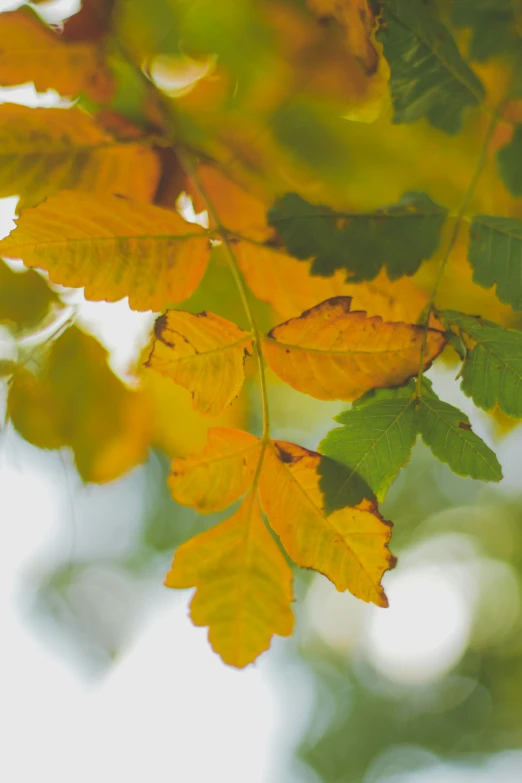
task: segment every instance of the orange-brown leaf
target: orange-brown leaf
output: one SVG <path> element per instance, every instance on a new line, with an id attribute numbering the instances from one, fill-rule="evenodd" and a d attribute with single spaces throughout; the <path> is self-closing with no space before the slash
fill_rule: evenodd
<path id="1" fill-rule="evenodd" d="M 174 499 L 180 504 L 192 506 L 201 513 L 208 513 L 221 510 L 232 504 L 244 494 L 252 483 L 261 454 L 261 443 L 258 438 L 244 431 L 228 428 L 220 427 L 210 429 L 208 433 L 208 441 L 202 452 L 183 459 L 173 459 L 171 473 L 169 477 L 169 486 Z"/>
<path id="2" fill-rule="evenodd" d="M 263 342 L 263 351 L 270 366 L 279 377 L 297 390 L 325 400 L 354 400 L 372 388 L 400 386 L 418 371 L 424 328 L 418 325 L 385 322 L 379 317 L 370 317 L 364 312 L 350 310 L 350 297 L 335 297 L 276 327 Z M 426 345 L 424 367 L 428 367 L 444 347 L 446 340 L 443 333 L 429 328 Z"/>
<path id="3" fill-rule="evenodd" d="M 161 310 L 170 302 L 182 301 L 190 296 L 198 286 L 207 267 L 209 254 L 207 233 L 200 226 L 189 223 L 176 213 L 162 208 L 113 196 L 100 196 L 74 191 L 62 191 L 35 208 L 24 211 L 11 235 L 0 242 L 0 252 L 4 257 L 21 258 L 26 265 L 47 270 L 52 281 L 69 287 L 84 287 L 86 299 L 115 301 L 128 296 L 131 307 L 138 310 Z"/>
<path id="4" fill-rule="evenodd" d="M 155 327 L 155 338 L 147 366 L 167 376 L 193 393 L 193 406 L 206 415 L 217 415 L 227 408 L 241 390 L 244 380 L 244 360 L 252 351 L 252 335 L 243 331 L 233 323 L 212 313 L 203 312 L 197 315 L 180 310 L 169 310 L 157 319 Z"/>
<path id="5" fill-rule="evenodd" d="M 35 13 L 27 8 L 0 14 L 0 86 L 12 86 L 33 82 L 38 92 L 53 89 L 65 96 L 76 96 L 84 92 L 95 100 L 102 102 L 109 100 L 113 91 L 113 82 L 106 70 L 100 50 L 91 44 L 81 43 L 68 43 L 43 23 Z"/>
<path id="6" fill-rule="evenodd" d="M 241 668 L 252 662 L 269 647 L 273 635 L 289 636 L 293 629 L 291 570 L 263 522 L 256 493 L 251 493 L 232 517 L 214 528 L 188 541 L 176 551 L 172 567 L 164 582 L 168 587 L 181 588 L 196 587 L 196 593 L 191 604 L 191 616 L 196 626 L 209 626 L 209 640 L 213 648 L 227 664 Z"/>
<path id="7" fill-rule="evenodd" d="M 261 501 L 270 523 L 289 555 L 298 565 L 320 571 L 333 582 L 339 591 L 348 590 L 360 599 L 387 607 L 387 599 L 380 583 L 384 572 L 394 566 L 396 560 L 390 553 L 387 546 L 391 536 L 391 525 L 382 518 L 374 501 L 364 500 L 353 508 L 348 507 L 326 514 L 323 494 L 320 488 L 320 455 L 288 442 L 276 441 L 267 447 L 260 482 Z"/>

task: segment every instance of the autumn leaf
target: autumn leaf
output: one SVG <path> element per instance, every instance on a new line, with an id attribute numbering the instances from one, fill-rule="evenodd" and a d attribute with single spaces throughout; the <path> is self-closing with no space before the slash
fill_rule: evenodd
<path id="1" fill-rule="evenodd" d="M 252 335 L 245 332 L 234 324 L 212 313 L 203 312 L 196 315 L 185 311 L 169 310 L 158 318 L 155 325 L 155 338 L 146 366 L 161 373 L 187 389 L 193 394 L 193 406 L 206 415 L 217 415 L 227 408 L 241 390 L 244 380 L 244 363 L 246 356 L 252 353 Z"/>
<path id="2" fill-rule="evenodd" d="M 34 271 L 19 273 L 13 271 L 4 262 L 0 261 L 0 322 L 9 326 L 14 326 L 16 330 L 24 330 L 33 328 L 43 321 L 53 308 L 59 306 L 59 301 L 57 296 L 49 287 L 44 279 Z"/>
<path id="3" fill-rule="evenodd" d="M 378 317 L 369 318 L 364 312 L 350 311 L 351 301 L 349 297 L 337 297 L 326 301 L 295 318 L 274 328 L 263 341 L 264 354 L 273 371 L 283 380 L 296 389 L 320 399 L 329 400 L 339 399 L 352 400 L 372 388 L 387 386 L 398 386 L 417 373 L 424 331 L 423 327 L 409 324 L 384 322 Z M 444 347 L 446 341 L 444 333 L 430 328 L 427 333 L 424 367 L 427 368 Z"/>
<path id="4" fill-rule="evenodd" d="M 96 101 L 105 102 L 111 97 L 113 90 L 112 80 L 106 69 L 101 51 L 92 45 L 83 43 L 68 43 L 44 24 L 35 12 L 26 7 L 21 9 L 0 14 L 0 39 L 2 43 L 0 54 L 0 85 L 5 86 L 13 86 L 33 82 L 38 92 L 53 89 L 62 95 L 75 97 L 83 92 Z"/>
<path id="5" fill-rule="evenodd" d="M 365 499 L 354 508 L 347 507 L 328 514 L 324 507 L 325 501 L 320 486 L 320 455 L 291 443 L 276 441 L 268 445 L 265 454 L 260 484 L 261 501 L 270 523 L 289 555 L 298 565 L 320 571 L 333 582 L 339 591 L 348 590 L 360 599 L 386 607 L 388 603 L 380 582 L 384 572 L 394 566 L 395 559 L 386 548 L 391 536 L 391 524 L 381 518 L 374 501 Z"/>
<path id="6" fill-rule="evenodd" d="M 165 582 L 168 587 L 179 588 L 196 587 L 196 592 L 191 604 L 191 618 L 197 626 L 209 626 L 209 640 L 213 648 L 227 664 L 241 668 L 252 662 L 269 647 L 273 635 L 289 636 L 293 631 L 292 599 L 292 572 L 264 524 L 260 511 L 257 495 L 253 492 L 248 495 L 238 510 L 231 518 L 179 547 Z"/>
<path id="7" fill-rule="evenodd" d="M 75 327 L 71 327 L 53 343 L 49 353 L 40 364 L 40 371 L 36 374 L 20 366 L 14 373 L 8 395 L 8 414 L 15 428 L 26 440 L 43 449 L 55 449 L 68 446 L 73 450 L 78 471 L 84 480 L 101 483 L 113 480 L 146 459 L 149 440 L 149 428 L 146 409 L 140 394 L 127 389 L 108 367 L 106 351 L 96 340 Z"/>
<path id="8" fill-rule="evenodd" d="M 111 193 L 147 201 L 152 200 L 159 182 L 160 174 L 159 160 L 153 149 L 140 144 L 118 143 L 87 114 L 76 108 L 33 108 L 12 104 L 3 104 L 0 109 L 0 196 L 21 195 L 23 207 L 37 204 L 49 195 L 63 189 L 74 188 L 102 193 Z"/>
<path id="9" fill-rule="evenodd" d="M 371 39 L 374 23 L 373 16 L 367 0 L 308 0 L 307 4 L 322 22 L 335 19 L 342 29 L 346 38 L 346 44 L 349 52 L 355 56 L 367 74 L 371 75 L 376 71 L 378 64 L 378 55 Z"/>
<path id="10" fill-rule="evenodd" d="M 249 433 L 236 429 L 220 427 L 210 429 L 208 433 L 208 441 L 202 452 L 184 459 L 173 459 L 171 473 L 169 477 L 169 486 L 173 497 L 180 504 L 192 506 L 202 513 L 208 513 L 222 510 L 240 498 L 251 485 L 261 456 L 261 441 Z"/>
<path id="11" fill-rule="evenodd" d="M 170 302 L 181 301 L 191 295 L 200 283 L 208 263 L 208 236 L 200 226 L 189 223 L 176 213 L 154 206 L 112 196 L 99 196 L 73 191 L 63 191 L 35 208 L 24 211 L 14 232 L 0 243 L 0 252 L 4 257 L 21 258 L 26 265 L 46 270 L 53 282 L 72 287 L 84 287 L 86 299 L 112 301 L 128 296 L 131 307 L 138 310 L 161 310 Z"/>

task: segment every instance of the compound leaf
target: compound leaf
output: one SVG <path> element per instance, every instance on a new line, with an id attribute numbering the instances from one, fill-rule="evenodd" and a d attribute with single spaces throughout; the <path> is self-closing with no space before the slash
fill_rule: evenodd
<path id="1" fill-rule="evenodd" d="M 424 327 L 408 324 L 383 322 L 380 317 L 368 317 L 365 312 L 350 311 L 351 301 L 349 297 L 335 297 L 274 328 L 263 341 L 264 354 L 273 371 L 293 388 L 323 400 L 353 400 L 372 388 L 401 385 L 417 373 L 424 333 Z M 427 334 L 424 366 L 428 367 L 444 347 L 446 340 L 443 332 L 429 328 Z"/>
<path id="2" fill-rule="evenodd" d="M 447 216 L 447 210 L 433 202 L 425 193 L 406 193 L 398 204 L 382 208 L 369 213 L 356 214 L 336 212 L 325 206 L 310 204 L 298 195 L 290 193 L 278 200 L 268 212 L 268 221 L 278 232 L 287 251 L 299 259 L 313 259 L 311 270 L 314 275 L 330 276 L 338 269 L 345 269 L 351 282 L 374 279 L 384 267 L 391 280 L 415 273 L 423 260 L 430 258 L 439 245 L 441 230 Z"/>
<path id="3" fill-rule="evenodd" d="M 468 258 L 473 269 L 473 281 L 485 288 L 490 288 L 496 284 L 496 295 L 502 303 L 511 305 L 515 310 L 522 310 L 522 220 L 514 218 L 480 215 L 472 217 L 468 250 Z"/>
<path id="4" fill-rule="evenodd" d="M 432 15 L 424 3 L 414 0 L 393 0 L 383 3 L 377 39 L 383 44 L 385 57 L 391 70 L 390 86 L 394 109 L 394 123 L 410 123 L 425 117 L 435 127 L 449 134 L 458 134 L 462 124 L 462 113 L 465 108 L 477 106 L 483 101 L 484 89 L 479 79 L 462 58 L 457 46 L 448 29 Z"/>
<path id="5" fill-rule="evenodd" d="M 150 355 L 146 365 L 171 379 L 191 392 L 193 396 L 193 406 L 202 413 L 215 416 L 225 410 L 239 393 L 244 383 L 244 360 L 252 351 L 252 335 L 243 331 L 233 323 L 214 314 L 205 312 L 197 314 L 176 310 L 169 310 L 156 320 L 155 337 Z"/>
<path id="6" fill-rule="evenodd" d="M 169 486 L 173 497 L 180 504 L 192 506 L 201 513 L 209 513 L 222 510 L 240 498 L 251 485 L 261 455 L 261 443 L 258 438 L 244 431 L 230 428 L 218 427 L 209 430 L 207 443 L 201 453 L 182 459 L 173 459 L 169 481 Z"/>
<path id="7" fill-rule="evenodd" d="M 250 493 L 236 513 L 228 520 L 186 542 L 176 551 L 172 567 L 165 580 L 167 587 L 179 588 L 196 587 L 196 592 L 191 604 L 191 617 L 196 626 L 209 626 L 209 640 L 213 648 L 227 664 L 241 668 L 254 661 L 260 653 L 268 649 L 273 635 L 288 636 L 292 633 L 294 621 L 291 608 L 292 596 L 292 573 L 277 545 L 266 528 L 261 515 L 257 494 Z"/>
<path id="8" fill-rule="evenodd" d="M 391 524 L 382 519 L 374 500 L 364 499 L 356 507 L 347 507 L 328 513 L 325 509 L 324 495 L 320 487 L 322 456 L 292 443 L 277 441 L 268 445 L 263 464 L 260 485 L 261 502 L 271 524 L 289 555 L 298 565 L 320 571 L 333 582 L 339 591 L 348 590 L 357 597 L 380 606 L 387 606 L 388 602 L 380 582 L 384 572 L 394 566 L 396 560 L 390 553 L 387 546 L 391 536 Z"/>
<path id="9" fill-rule="evenodd" d="M 128 296 L 131 307 L 138 310 L 161 310 L 170 302 L 182 301 L 190 296 L 198 286 L 206 269 L 209 257 L 208 238 L 201 226 L 189 223 L 176 213 L 162 208 L 109 195 L 101 196 L 73 191 L 62 191 L 37 207 L 24 211 L 11 235 L 0 242 L 0 252 L 4 257 L 21 258 L 26 265 L 46 270 L 53 282 L 72 287 L 85 287 L 86 299 L 115 301 Z"/>

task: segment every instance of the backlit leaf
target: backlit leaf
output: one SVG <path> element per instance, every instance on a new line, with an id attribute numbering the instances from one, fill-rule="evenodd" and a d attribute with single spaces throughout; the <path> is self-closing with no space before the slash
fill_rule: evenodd
<path id="1" fill-rule="evenodd" d="M 473 399 L 474 403 L 482 409 L 489 411 L 497 404 L 502 412 L 516 418 L 522 418 L 522 333 L 514 330 L 504 329 L 499 325 L 487 320 L 448 310 L 442 313 L 445 322 L 457 326 L 469 340 L 468 354 L 463 366 L 461 387 L 465 394 Z"/>
<path id="2" fill-rule="evenodd" d="M 8 395 L 8 412 L 14 426 L 24 438 L 40 448 L 53 449 L 68 446 L 73 450 L 78 471 L 84 480 L 101 483 L 111 481 L 146 459 L 149 440 L 149 428 L 146 409 L 139 393 L 131 391 L 114 375 L 107 365 L 105 349 L 92 337 L 72 326 L 53 343 L 46 360 L 39 361 L 40 371 L 37 375 L 24 368 L 17 369 L 13 376 Z"/>
<path id="3" fill-rule="evenodd" d="M 11 325 L 20 330 L 33 328 L 45 319 L 53 306 L 58 304 L 58 298 L 39 274 L 32 270 L 24 273 L 17 273 L 11 270 L 5 263 L 0 261 L 0 323 Z"/>
<path id="4" fill-rule="evenodd" d="M 346 275 L 339 270 L 329 277 L 311 274 L 311 262 L 300 261 L 273 248 L 240 241 L 234 248 L 239 265 L 251 290 L 257 298 L 269 303 L 283 318 L 296 317 L 304 311 L 325 300 L 337 296 L 351 296 L 354 309 L 365 310 L 369 316 L 380 315 L 384 320 L 412 322 L 416 321 L 427 302 L 427 296 L 406 277 L 392 282 L 383 271 L 372 281 L 355 284 L 345 282 Z"/>
<path id="5" fill-rule="evenodd" d="M 216 415 L 222 412 L 240 392 L 244 381 L 244 360 L 252 351 L 252 336 L 230 322 L 212 313 L 203 312 L 196 315 L 185 311 L 169 310 L 158 318 L 155 325 L 155 338 L 147 366 L 167 376 L 193 393 L 193 404 L 196 409 L 208 415 Z"/>
<path id="6" fill-rule="evenodd" d="M 0 196 L 22 195 L 24 206 L 37 204 L 47 196 L 62 189 L 75 188 L 103 193 L 112 193 L 146 201 L 152 200 L 158 184 L 160 175 L 159 160 L 153 150 L 142 144 L 119 144 L 86 114 L 78 109 L 31 108 L 13 104 L 0 105 Z"/>
<path id="7" fill-rule="evenodd" d="M 513 135 L 509 143 L 500 149 L 497 154 L 497 158 L 499 173 L 506 187 L 511 194 L 517 197 L 522 196 L 522 125 L 515 125 Z"/>
<path id="8" fill-rule="evenodd" d="M 501 481 L 502 471 L 495 454 L 472 430 L 468 417 L 460 410 L 441 400 L 431 391 L 421 395 L 416 412 L 416 423 L 423 440 L 437 458 L 448 465 L 455 474 L 485 481 Z"/>
<path id="9" fill-rule="evenodd" d="M 38 92 L 53 89 L 65 96 L 76 96 L 83 93 L 100 102 L 110 99 L 113 89 L 112 81 L 106 70 L 101 51 L 91 44 L 83 43 L 69 43 L 43 23 L 33 11 L 26 7 L 15 11 L 0 13 L 0 39 L 2 43 L 0 54 L 0 86 L 13 86 L 33 82 Z"/>
<path id="10" fill-rule="evenodd" d="M 502 303 L 511 305 L 515 310 L 522 310 L 522 220 L 513 218 L 481 215 L 477 215 L 472 218 L 468 251 L 468 258 L 473 269 L 473 281 L 485 288 L 490 288 L 496 284 L 496 295 Z"/>
<path id="11" fill-rule="evenodd" d="M 415 0 L 391 0 L 383 3 L 377 39 L 383 44 L 385 57 L 390 67 L 390 87 L 395 111 L 394 123 L 410 123 L 425 117 L 437 128 L 451 134 L 455 134 L 461 129 L 463 109 L 478 106 L 484 97 L 484 89 L 479 79 L 462 58 L 455 42 L 447 28 L 431 14 L 426 4 Z"/>
<path id="12" fill-rule="evenodd" d="M 235 429 L 221 427 L 209 429 L 208 441 L 202 452 L 183 459 L 173 459 L 171 473 L 169 477 L 169 486 L 174 499 L 180 504 L 192 506 L 201 513 L 208 513 L 222 510 L 240 498 L 250 486 L 254 477 L 261 453 L 261 443 L 258 438 L 246 432 Z"/>
<path id="13" fill-rule="evenodd" d="M 345 411 L 334 419 L 344 426 L 331 430 L 320 444 L 319 449 L 321 453 L 346 466 L 349 471 L 344 483 L 357 482 L 359 476 L 363 478 L 377 495 L 382 498 L 401 467 L 408 462 L 417 437 L 416 422 L 416 407 L 412 388 L 408 387 L 400 388 L 401 396 L 392 397 L 386 394 L 387 390 L 381 390 L 374 396 L 363 397 L 353 405 L 351 410 Z M 339 486 L 338 493 L 346 492 L 346 486 Z"/>
<path id="14" fill-rule="evenodd" d="M 181 301 L 191 295 L 200 283 L 208 262 L 208 237 L 200 226 L 188 223 L 177 213 L 154 206 L 111 196 L 97 196 L 85 193 L 62 191 L 35 208 L 24 211 L 14 232 L 0 243 L 0 255 L 22 259 L 26 265 L 46 270 L 54 282 L 71 287 L 84 287 L 86 299 L 116 301 L 128 295 L 131 307 L 138 310 L 161 310 L 170 302 Z"/>
<path id="15" fill-rule="evenodd" d="M 439 245 L 441 230 L 447 215 L 447 210 L 434 203 L 428 196 L 422 193 L 406 193 L 398 204 L 382 208 L 369 213 L 356 214 L 336 212 L 325 206 L 310 204 L 299 196 L 289 193 L 278 200 L 268 213 L 268 221 L 279 233 L 286 249 L 292 255 L 301 259 L 313 259 L 312 274 L 330 276 L 338 269 L 346 269 L 351 281 L 372 280 L 384 267 L 391 280 L 416 272 L 422 261 L 431 257 Z"/>
<path id="16" fill-rule="evenodd" d="M 336 297 L 320 304 L 300 316 L 274 328 L 263 342 L 263 350 L 269 364 L 279 377 L 297 390 L 325 400 L 353 400 L 372 388 L 387 386 L 399 386 L 417 373 L 424 331 L 423 327 L 408 324 L 383 322 L 380 317 L 368 318 L 365 312 L 350 311 L 350 297 Z M 433 329 L 428 329 L 424 364 L 427 368 L 444 347 L 446 341 L 443 333 Z"/>
<path id="17" fill-rule="evenodd" d="M 176 550 L 171 571 L 167 575 L 165 583 L 168 587 L 181 588 L 196 587 L 196 592 L 191 604 L 191 617 L 196 626 L 209 626 L 209 640 L 213 648 L 227 664 L 241 668 L 254 661 L 260 653 L 268 649 L 273 635 L 289 636 L 293 631 L 292 596 L 292 572 L 263 522 L 256 493 L 250 493 L 237 512 L 228 520 L 188 541 Z"/>
<path id="18" fill-rule="evenodd" d="M 320 571 L 333 582 L 339 591 L 348 590 L 360 599 L 387 607 L 387 600 L 380 582 L 385 571 L 394 566 L 395 560 L 387 548 L 391 535 L 391 525 L 380 516 L 374 501 L 365 499 L 355 508 L 346 507 L 328 514 L 325 510 L 323 493 L 320 488 L 320 470 L 321 456 L 291 443 L 277 441 L 267 446 L 260 483 L 261 501 L 270 523 L 289 555 L 298 565 Z"/>

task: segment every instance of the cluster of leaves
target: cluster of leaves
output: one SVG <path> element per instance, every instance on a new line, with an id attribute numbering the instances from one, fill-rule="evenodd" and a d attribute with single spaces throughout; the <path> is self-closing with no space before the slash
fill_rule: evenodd
<path id="1" fill-rule="evenodd" d="M 409 456 L 418 435 L 457 474 L 487 481 L 500 481 L 502 471 L 493 452 L 473 431 L 466 415 L 437 396 L 423 373 L 449 344 L 462 358 L 462 389 L 480 408 L 522 419 L 522 334 L 478 316 L 436 307 L 437 291 L 465 222 L 471 223 L 467 254 L 476 285 L 494 289 L 501 302 L 522 311 L 522 219 L 468 212 L 495 131 L 517 108 L 516 66 L 521 48 L 516 4 L 488 2 L 421 3 L 416 0 L 358 0 L 236 4 L 158 0 L 152 14 L 139 2 L 85 0 L 81 11 L 56 32 L 29 8 L 1 14 L 0 84 L 7 86 L 32 81 L 38 91 L 52 89 L 77 104 L 39 110 L 5 103 L 0 108 L 2 151 L 1 195 L 20 195 L 20 216 L 13 234 L 0 242 L 0 255 L 46 272 L 54 285 L 83 288 L 87 300 L 115 302 L 127 296 L 131 308 L 159 313 L 140 374 L 144 385 L 153 373 L 190 391 L 194 409 L 206 416 L 221 416 L 243 389 L 247 357 L 257 358 L 263 413 L 261 437 L 233 427 L 212 427 L 202 452 L 174 459 L 168 485 L 175 500 L 206 514 L 240 503 L 228 519 L 177 548 L 166 585 L 196 588 L 191 614 L 195 624 L 208 626 L 211 645 L 227 663 L 243 667 L 269 647 L 272 636 L 292 633 L 292 573 L 287 559 L 325 574 L 338 588 L 379 606 L 388 605 L 380 580 L 395 561 L 388 548 L 392 525 L 381 517 L 377 504 Z M 477 163 L 458 211 L 436 203 L 428 194 L 411 189 L 387 207 L 359 210 L 315 204 L 265 176 L 287 147 L 296 156 L 282 179 L 300 180 L 303 160 L 329 155 L 325 126 L 315 124 L 309 102 L 329 98 L 326 114 L 369 117 L 386 97 L 388 76 L 395 124 L 426 120 L 446 135 L 459 133 L 467 110 L 489 117 Z M 109 481 L 143 460 L 155 438 L 141 390 L 130 390 L 108 369 L 102 347 L 74 326 L 48 343 L 35 368 L 29 358 L 9 368 L 8 415 L 21 435 L 42 448 L 72 447 L 81 476 L 87 481 Z M 315 452 L 271 437 L 267 372 L 299 391 L 319 399 L 353 402 Z M 247 329 L 218 314 L 175 308 L 198 290 L 216 248 L 223 253 L 247 313 Z M 41 321 L 58 298 L 33 271 L 20 276 L 5 267 L 7 286 L 25 286 L 19 305 L 0 292 L 1 317 L 18 333 Z M 498 153 L 499 172 L 511 194 L 519 196 L 522 129 L 519 125 Z M 506 85 L 491 108 L 487 91 L 470 63 L 501 52 Z M 442 247 L 440 272 L 429 297 L 409 278 Z M 208 229 L 183 217 L 176 206 L 183 191 L 208 215 Z M 285 319 L 263 334 L 254 312 L 252 295 Z M 172 81 L 184 86 L 173 96 L 159 90 L 158 63 L 164 57 Z M 492 13 L 500 39 L 509 38 L 508 48 L 484 41 Z M 467 60 L 451 27 L 472 29 Z M 259 119 L 269 106 L 271 140 L 262 142 Z M 260 23 L 254 38 L 256 47 L 245 46 L 243 35 Z M 276 36 L 277 23 L 288 35 L 284 49 Z M 258 76 L 264 66 L 270 77 L 261 85 Z M 187 50 L 194 76 L 187 78 Z M 28 312 L 25 295 L 36 298 Z"/>

